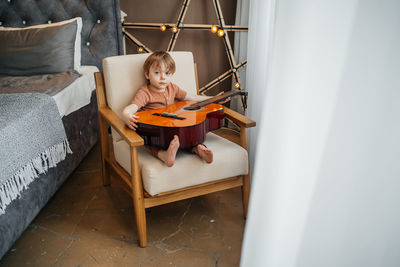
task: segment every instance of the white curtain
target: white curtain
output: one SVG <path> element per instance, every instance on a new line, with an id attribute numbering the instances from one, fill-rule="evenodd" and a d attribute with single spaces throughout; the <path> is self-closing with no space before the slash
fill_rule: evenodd
<path id="1" fill-rule="evenodd" d="M 241 266 L 283 267 L 298 266 L 306 267 L 323 266 L 400 266 L 400 192 L 400 15 L 400 1 L 354 0 L 321 1 L 303 0 L 250 0 L 247 82 L 247 87 L 250 93 L 248 116 L 256 120 L 259 125 L 250 133 L 250 144 L 252 164 L 252 191 L 242 250 Z"/>
<path id="2" fill-rule="evenodd" d="M 234 53 L 235 59 L 237 64 L 247 59 L 247 51 L 248 33 L 245 31 L 239 31 L 234 33 Z M 237 0 L 237 4 L 235 21 L 235 25 L 248 26 L 249 10 L 249 0 Z M 229 107 L 243 114 L 244 112 L 241 103 L 241 97 L 233 97 Z M 242 88 L 247 92 L 246 83 L 246 66 L 242 67 L 238 71 L 242 86 Z M 235 81 L 233 78 L 233 84 Z"/>

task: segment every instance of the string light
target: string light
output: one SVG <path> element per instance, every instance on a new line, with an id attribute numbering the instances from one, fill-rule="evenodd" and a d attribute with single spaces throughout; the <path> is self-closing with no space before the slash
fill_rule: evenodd
<path id="1" fill-rule="evenodd" d="M 167 29 L 166 24 L 165 26 L 164 24 L 160 26 L 160 30 L 162 31 L 166 31 L 166 27 Z"/>
<path id="2" fill-rule="evenodd" d="M 137 51 L 140 53 L 143 53 L 144 51 L 143 47 L 138 47 Z"/>
<path id="3" fill-rule="evenodd" d="M 234 87 L 238 89 L 239 87 L 240 89 L 240 83 L 239 82 L 235 82 Z"/>
<path id="4" fill-rule="evenodd" d="M 212 26 L 210 30 L 211 30 L 212 33 L 216 33 L 218 31 L 218 27 L 214 25 L 215 26 Z"/>
<path id="5" fill-rule="evenodd" d="M 220 29 L 217 31 L 217 35 L 220 37 L 224 36 L 224 30 Z"/>
<path id="6" fill-rule="evenodd" d="M 172 32 L 175 33 L 178 31 L 177 27 L 175 26 L 174 25 L 171 29 Z"/>

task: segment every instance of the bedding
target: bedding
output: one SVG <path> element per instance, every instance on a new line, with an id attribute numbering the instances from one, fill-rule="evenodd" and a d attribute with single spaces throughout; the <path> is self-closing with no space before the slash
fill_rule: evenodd
<path id="1" fill-rule="evenodd" d="M 51 96 L 55 95 L 63 89 L 68 86 L 76 80 L 80 75 L 76 72 L 70 71 L 53 74 L 49 74 L 26 76 L 10 76 L 0 77 L 0 93 L 24 93 L 31 92 L 42 93 L 47 94 Z"/>
<path id="2" fill-rule="evenodd" d="M 0 175 L 0 215 L 4 213 L 8 204 L 19 196 L 21 191 L 28 188 L 29 184 L 41 173 L 46 172 L 49 167 L 55 167 L 58 162 L 65 159 L 66 153 L 72 153 L 60 118 L 90 103 L 91 92 L 95 89 L 93 73 L 99 70 L 94 66 L 83 66 L 82 76 L 74 72 L 64 72 L 56 74 L 51 74 L 28 76 L 22 76 L 0 77 L 0 146 L 2 150 L 0 154 L 0 161 L 4 166 Z"/>
<path id="3" fill-rule="evenodd" d="M 19 196 L 22 190 L 26 189 L 29 185 L 38 175 L 47 171 L 49 167 L 55 167 L 57 163 L 65 159 L 67 153 L 72 153 L 66 135 L 55 101 L 49 96 L 45 94 L 33 93 L 25 93 L 23 94 L 0 94 L 0 148 L 1 146 L 0 160 L 2 167 L 0 174 L 0 215 L 4 213 L 8 204 Z"/>
<path id="4" fill-rule="evenodd" d="M 14 76 L 0 77 L 0 93 L 22 93 L 31 92 L 44 93 L 54 97 L 61 117 L 65 116 L 88 104 L 89 104 L 92 91 L 95 90 L 94 73 L 100 70 L 95 66 L 81 66 L 79 75 L 77 72 L 71 71 L 54 74 L 48 74 L 28 76 Z"/>
<path id="5" fill-rule="evenodd" d="M 102 58 L 109 56 L 123 54 L 122 35 L 120 17 L 119 0 L 95 0 L 91 1 L 81 0 L 56 1 L 52 0 L 33 1 L 29 0 L 12 0 L 10 1 L 0 1 L 0 27 L 0 46 L 0 62 L 3 72 L 0 76 L 24 76 L 43 75 L 42 79 L 65 72 L 74 73 L 78 75 L 76 79 L 62 82 L 54 80 L 55 83 L 63 83 L 64 89 L 59 90 L 50 85 L 51 90 L 40 87 L 35 89 L 49 95 L 45 97 L 53 102 L 51 113 L 58 115 L 61 119 L 72 154 L 68 153 L 67 145 L 62 144 L 66 154 L 64 161 L 59 153 L 55 153 L 61 161 L 54 168 L 48 168 L 47 172 L 39 174 L 20 195 L 8 204 L 4 214 L 0 215 L 0 259 L 6 253 L 35 217 L 78 165 L 99 139 L 97 107 L 93 73 L 102 69 Z M 68 46 L 54 55 L 59 57 L 68 52 L 69 57 L 64 60 L 51 59 L 45 67 L 41 62 L 42 56 L 34 60 L 25 60 L 33 55 L 22 56 L 17 59 L 7 60 L 15 55 L 4 52 L 4 36 L 8 34 L 17 35 L 26 31 L 50 32 L 62 39 L 54 25 L 67 23 L 69 27 L 62 27 L 59 31 L 66 31 L 68 36 Z M 67 20 L 77 21 L 76 17 L 82 17 L 82 30 L 70 25 Z M 23 132 L 29 132 L 32 138 L 42 134 L 24 129 L 17 132 L 16 136 Z M 39 44 L 37 51 L 43 54 L 43 46 Z M 0 159 L 0 173 L 5 165 Z M 41 42 L 46 42 L 48 38 L 39 38 Z M 27 38 L 23 43 L 31 42 L 31 38 Z M 10 86 L 12 81 L 2 81 Z M 76 29 L 76 35 L 70 34 Z M 14 86 L 22 81 L 15 81 Z M 49 130 L 50 126 L 41 128 Z M 24 29 L 11 29 L 16 27 Z"/>
<path id="6" fill-rule="evenodd" d="M 63 72 L 71 70 L 79 71 L 81 58 L 80 45 L 80 38 L 82 26 L 82 20 L 80 17 L 56 23 L 36 25 L 31 27 L 21 28 L 0 28 L 0 75 L 5 76 L 15 76 L 45 74 Z"/>
<path id="7" fill-rule="evenodd" d="M 57 104 L 61 117 L 66 116 L 84 106 L 88 105 L 90 102 L 91 95 L 95 88 L 94 73 L 100 70 L 95 66 L 81 66 L 80 71 L 80 76 L 75 81 L 65 88 L 53 96 Z"/>

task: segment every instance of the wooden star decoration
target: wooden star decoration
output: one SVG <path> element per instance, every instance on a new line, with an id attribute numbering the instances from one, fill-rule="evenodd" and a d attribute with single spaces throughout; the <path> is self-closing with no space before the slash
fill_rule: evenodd
<path id="1" fill-rule="evenodd" d="M 237 64 L 234 55 L 227 32 L 232 31 L 248 31 L 248 27 L 246 26 L 226 25 L 223 16 L 219 0 L 213 0 L 216 14 L 218 21 L 218 25 L 196 24 L 184 24 L 183 22 L 189 5 L 191 0 L 184 0 L 183 4 L 176 23 L 133 23 L 122 21 L 122 31 L 125 36 L 138 47 L 138 52 L 143 53 L 143 52 L 152 53 L 151 49 L 141 42 L 126 30 L 130 28 L 154 29 L 158 29 L 162 31 L 171 30 L 172 34 L 167 50 L 168 51 L 173 51 L 177 39 L 181 30 L 185 29 L 194 30 L 207 30 L 217 34 L 224 42 L 225 50 L 229 61 L 230 69 L 228 70 L 199 89 L 199 93 L 203 94 L 207 91 L 231 76 L 233 76 L 235 89 L 243 91 L 238 70 L 247 64 L 247 59 Z M 247 102 L 244 94 L 241 99 L 242 107 L 245 112 Z"/>

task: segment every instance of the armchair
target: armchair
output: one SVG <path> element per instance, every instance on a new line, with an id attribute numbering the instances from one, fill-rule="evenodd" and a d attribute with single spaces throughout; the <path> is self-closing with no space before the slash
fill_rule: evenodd
<path id="1" fill-rule="evenodd" d="M 178 152 L 175 163 L 173 167 L 167 167 L 159 160 L 151 155 L 151 152 L 143 147 L 144 141 L 136 132 L 127 128 L 121 118 L 122 109 L 129 104 L 138 88 L 145 83 L 142 66 L 148 54 L 136 54 L 104 58 L 103 63 L 104 73 L 95 73 L 96 88 L 97 93 L 102 153 L 102 173 L 104 185 L 110 185 L 111 177 L 117 177 L 123 187 L 133 199 L 134 208 L 140 246 L 144 248 L 147 244 L 145 209 L 151 207 L 236 187 L 242 187 L 243 210 L 246 217 L 250 186 L 248 167 L 248 158 L 246 136 L 246 128 L 255 126 L 255 122 L 232 110 L 225 108 L 225 115 L 232 121 L 240 126 L 240 146 L 213 133 L 207 133 L 205 144 L 214 151 L 214 161 L 210 164 L 205 163 L 198 157 L 190 153 Z M 172 81 L 184 89 L 193 93 L 197 93 L 198 88 L 193 55 L 189 52 L 170 52 L 171 56 L 174 58 L 177 68 Z M 108 130 L 109 124 L 111 128 L 111 139 Z"/>

